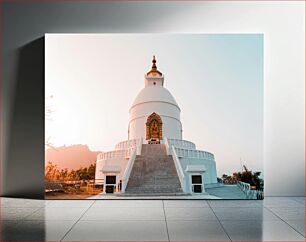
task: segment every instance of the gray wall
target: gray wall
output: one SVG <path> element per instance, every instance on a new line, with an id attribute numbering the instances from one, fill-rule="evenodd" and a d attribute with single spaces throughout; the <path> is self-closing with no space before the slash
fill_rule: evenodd
<path id="1" fill-rule="evenodd" d="M 273 20 L 278 24 L 280 20 L 274 18 L 283 18 L 285 29 L 295 31 L 287 34 L 299 39 L 294 48 L 302 48 L 299 43 L 304 40 L 302 35 L 295 36 L 304 29 L 304 24 L 299 17 L 304 18 L 303 5 L 286 3 L 264 4 L 250 3 L 246 6 L 242 3 L 221 3 L 197 2 L 189 3 L 179 2 L 175 3 L 165 2 L 128 2 L 124 3 L 96 2 L 78 2 L 28 3 L 2 3 L 3 33 L 3 81 L 2 85 L 3 105 L 3 118 L 2 187 L 2 195 L 43 198 L 44 148 L 44 41 L 43 37 L 45 33 L 81 33 L 96 32 L 100 33 L 111 32 L 142 32 L 240 32 L 237 28 L 231 25 L 249 23 L 246 27 L 255 32 L 264 32 L 266 36 L 272 38 L 273 27 L 269 30 L 265 27 L 270 26 Z M 285 86 L 289 82 L 299 90 L 303 88 L 303 80 L 299 77 L 285 80 L 284 85 L 278 86 L 277 93 L 265 92 L 265 114 L 268 121 L 265 121 L 265 162 L 266 195 L 304 195 L 304 92 L 298 92 Z M 277 107 L 277 100 L 286 90 L 288 101 L 278 112 L 273 112 Z M 278 121 L 292 111 L 292 105 L 295 110 L 294 120 L 290 120 L 288 124 L 284 122 L 282 126 L 276 125 Z M 298 58 L 291 54 L 291 62 L 300 61 L 303 65 L 304 61 L 303 56 Z M 289 14 L 291 21 L 288 23 L 285 11 Z M 248 22 L 245 18 L 255 18 L 259 21 L 252 19 Z M 286 134 L 290 133 L 290 140 L 286 139 Z M 298 99 L 291 99 L 290 96 L 298 96 Z M 270 76 L 266 77 L 266 81 L 270 81 Z M 276 31 L 282 31 L 276 26 Z M 268 87 L 268 91 L 274 88 Z"/>

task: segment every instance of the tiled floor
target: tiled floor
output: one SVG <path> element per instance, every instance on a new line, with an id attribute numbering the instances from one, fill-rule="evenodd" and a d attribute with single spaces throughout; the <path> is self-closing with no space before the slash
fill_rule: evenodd
<path id="1" fill-rule="evenodd" d="M 55 241 L 244 241 L 305 241 L 305 197 L 266 197 L 264 201 L 222 200 L 209 201 L 201 200 L 77 200 L 57 200 L 49 201 L 23 199 L 1 198 L 1 209 L 0 240 Z"/>

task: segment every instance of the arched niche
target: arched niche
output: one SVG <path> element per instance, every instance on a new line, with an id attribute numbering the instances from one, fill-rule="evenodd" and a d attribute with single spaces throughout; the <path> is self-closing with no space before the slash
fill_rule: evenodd
<path id="1" fill-rule="evenodd" d="M 160 116 L 154 112 L 147 118 L 146 127 L 146 140 L 148 140 L 148 143 L 160 143 L 160 140 L 162 140 L 162 121 Z"/>

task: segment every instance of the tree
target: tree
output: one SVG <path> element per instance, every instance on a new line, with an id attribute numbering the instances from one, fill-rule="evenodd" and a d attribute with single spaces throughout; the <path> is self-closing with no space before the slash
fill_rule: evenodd
<path id="1" fill-rule="evenodd" d="M 88 169 L 88 175 L 90 180 L 96 179 L 95 178 L 96 164 L 91 164 Z"/>
<path id="2" fill-rule="evenodd" d="M 88 167 L 80 167 L 77 171 L 73 170 L 73 169 L 69 171 L 67 168 L 61 169 L 58 168 L 58 166 L 49 161 L 46 167 L 45 168 L 45 179 L 51 181 L 57 180 L 66 181 L 93 180 L 95 177 L 95 173 L 96 165 L 92 164 Z"/>
<path id="3" fill-rule="evenodd" d="M 238 181 L 244 182 L 249 184 L 252 186 L 256 186 L 256 189 L 258 189 L 262 190 L 263 188 L 263 181 L 260 177 L 261 172 L 252 172 L 250 169 L 249 171 L 245 165 L 243 167 L 243 171 L 241 172 L 234 172 L 231 177 L 223 173 L 222 178 L 223 182 L 226 183 L 232 184 L 237 182 Z"/>

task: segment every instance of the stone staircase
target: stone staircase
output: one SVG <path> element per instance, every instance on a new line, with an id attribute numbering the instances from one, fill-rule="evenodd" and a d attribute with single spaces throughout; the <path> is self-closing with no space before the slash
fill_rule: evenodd
<path id="1" fill-rule="evenodd" d="M 172 156 L 166 154 L 166 149 L 165 145 L 161 144 L 142 144 L 142 150 L 141 155 L 137 155 L 132 169 L 125 193 L 128 194 L 139 194 L 158 195 L 168 194 L 174 195 L 182 193 L 182 191 L 180 183 L 174 163 Z"/>

